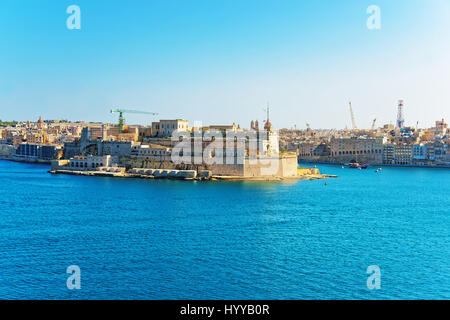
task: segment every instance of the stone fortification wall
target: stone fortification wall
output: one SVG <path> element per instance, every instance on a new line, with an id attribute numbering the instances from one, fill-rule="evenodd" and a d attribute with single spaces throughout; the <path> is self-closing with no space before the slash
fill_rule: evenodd
<path id="1" fill-rule="evenodd" d="M 245 160 L 244 177 L 262 177 L 267 176 L 288 177 L 292 177 L 297 176 L 297 169 L 298 167 L 297 156 L 293 155 L 289 155 L 287 156 L 277 157 L 275 158 L 261 159 L 255 163 L 247 159 Z"/>
<path id="2" fill-rule="evenodd" d="M 138 169 L 156 169 L 189 170 L 194 170 L 198 171 L 205 170 L 211 171 L 212 175 L 227 176 L 252 177 L 277 176 L 278 177 L 292 177 L 297 176 L 297 171 L 298 165 L 296 155 L 285 155 L 287 156 L 276 157 L 265 159 L 259 159 L 256 161 L 245 160 L 243 164 L 212 164 L 208 165 L 180 164 L 176 164 L 172 162 L 164 161 L 156 161 L 149 159 L 122 157 L 119 160 L 120 165 L 129 169 L 133 168 Z"/>

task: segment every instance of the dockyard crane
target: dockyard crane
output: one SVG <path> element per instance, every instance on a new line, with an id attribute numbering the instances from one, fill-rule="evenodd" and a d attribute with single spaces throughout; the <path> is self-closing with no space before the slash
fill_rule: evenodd
<path id="1" fill-rule="evenodd" d="M 114 113 L 119 113 L 119 119 L 118 123 L 119 127 L 119 132 L 122 133 L 123 133 L 124 121 L 123 114 L 125 113 L 144 114 L 154 115 L 158 115 L 158 113 L 142 111 L 135 110 L 119 109 L 113 109 L 109 112 Z"/>
<path id="2" fill-rule="evenodd" d="M 371 131 L 372 129 L 372 131 L 375 130 L 376 120 L 378 119 L 375 118 L 372 123 Z"/>
<path id="3" fill-rule="evenodd" d="M 355 130 L 357 129 L 356 123 L 352 107 L 352 103 L 350 101 L 349 104 L 350 112 L 352 124 L 352 129 Z"/>

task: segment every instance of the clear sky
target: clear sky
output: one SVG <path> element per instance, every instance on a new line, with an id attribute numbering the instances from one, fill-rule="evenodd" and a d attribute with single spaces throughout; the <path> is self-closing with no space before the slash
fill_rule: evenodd
<path id="1" fill-rule="evenodd" d="M 251 119 L 264 119 L 264 108 L 268 101 L 271 107 L 271 119 L 276 128 L 297 126 L 304 129 L 306 121 L 314 128 L 342 128 L 351 125 L 347 102 L 352 101 L 358 126 L 369 128 L 374 117 L 381 123 L 395 123 L 397 99 L 405 99 L 406 124 L 430 127 L 438 119 L 450 117 L 450 1 L 446 0 L 309 0 L 141 0 L 1 0 L 0 5 L 0 120 L 51 119 L 61 119 L 114 122 L 118 116 L 108 113 L 112 106 L 158 112 L 157 118 L 182 118 L 207 124 L 229 124 L 233 121 L 247 128 Z M 67 6 L 77 4 L 81 10 L 81 30 L 70 30 L 66 28 Z M 381 30 L 370 30 L 366 27 L 367 7 L 373 4 L 381 8 Z M 127 122 L 144 124 L 156 120 L 152 116 L 128 115 Z"/>

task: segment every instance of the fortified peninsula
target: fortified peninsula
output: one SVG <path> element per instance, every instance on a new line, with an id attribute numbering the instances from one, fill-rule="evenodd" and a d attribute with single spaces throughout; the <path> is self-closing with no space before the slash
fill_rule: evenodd
<path id="1" fill-rule="evenodd" d="M 94 123 L 73 123 L 61 121 L 44 121 L 40 118 L 36 123 L 16 123 L 15 127 L 4 130 L 0 151 L 3 159 L 18 161 L 52 164 L 49 173 L 94 176 L 103 176 L 127 178 L 195 180 L 221 181 L 240 180 L 269 181 L 325 179 L 332 176 L 322 175 L 317 168 L 299 168 L 297 153 L 280 150 L 278 132 L 269 120 L 269 111 L 263 126 L 259 125 L 258 120 L 250 122 L 250 129 L 244 129 L 234 123 L 230 125 L 190 126 L 188 120 L 178 119 L 157 121 L 148 126 L 140 126 L 126 125 L 123 116 L 125 112 L 142 113 L 138 111 L 117 109 L 113 112 L 120 112 L 118 124 Z"/>

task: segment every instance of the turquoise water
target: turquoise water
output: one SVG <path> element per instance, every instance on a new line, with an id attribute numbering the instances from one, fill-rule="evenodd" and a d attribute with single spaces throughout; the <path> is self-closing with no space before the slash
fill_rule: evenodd
<path id="1" fill-rule="evenodd" d="M 0 161 L 0 298 L 83 299 L 395 299 L 450 299 L 450 169 L 385 168 L 379 173 L 370 170 L 354 170 L 331 166 L 319 166 L 322 172 L 339 175 L 338 179 L 323 181 L 300 181 L 288 183 L 151 181 L 146 180 L 50 175 L 46 166 Z M 81 269 L 81 290 L 68 290 L 66 286 L 66 267 L 77 264 Z M 368 265 L 378 265 L 381 269 L 381 290 L 369 290 L 366 285 Z"/>

